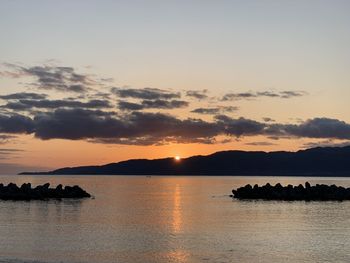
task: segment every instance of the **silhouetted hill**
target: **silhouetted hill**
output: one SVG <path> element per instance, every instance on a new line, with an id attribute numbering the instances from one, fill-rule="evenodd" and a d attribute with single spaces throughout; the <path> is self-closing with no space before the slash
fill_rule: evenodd
<path id="1" fill-rule="evenodd" d="M 307 176 L 350 176 L 350 146 L 345 147 L 333 147 L 315 148 L 293 152 L 272 152 L 254 151 L 250 152 L 242 151 L 225 151 L 219 152 L 206 156 L 195 156 L 175 161 L 174 158 L 168 158 L 151 160 L 141 159 L 131 160 L 99 166 L 87 166 L 63 168 L 48 172 L 41 173 L 29 172 L 21 173 L 24 174 L 46 174 L 57 175 L 70 174 L 74 175 L 77 174 L 96 175 L 100 174 L 121 175 L 284 175 Z"/>

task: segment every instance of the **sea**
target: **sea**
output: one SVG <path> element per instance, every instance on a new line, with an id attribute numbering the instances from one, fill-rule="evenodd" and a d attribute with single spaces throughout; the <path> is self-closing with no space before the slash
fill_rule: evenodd
<path id="1" fill-rule="evenodd" d="M 230 198 L 232 189 L 249 184 L 302 184 L 308 181 L 312 184 L 333 184 L 350 187 L 350 178 L 311 177 L 199 176 L 66 176 L 40 176 L 0 176 L 0 182 L 5 184 L 12 182 L 19 184 L 30 182 L 33 186 L 49 182 L 53 188 L 59 184 L 80 186 L 93 195 L 93 198 L 81 200 L 21 201 L 0 201 L 0 262 L 20 263 L 25 262 L 105 263 L 114 262 L 130 263 L 165 262 L 267 262 L 350 262 L 350 201 L 337 202 L 273 201 L 241 201 Z"/>

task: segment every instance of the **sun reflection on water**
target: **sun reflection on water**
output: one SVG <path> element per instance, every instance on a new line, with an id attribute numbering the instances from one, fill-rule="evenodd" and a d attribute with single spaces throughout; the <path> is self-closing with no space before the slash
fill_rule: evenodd
<path id="1" fill-rule="evenodd" d="M 170 252 L 167 255 L 167 260 L 168 258 L 169 262 L 180 262 L 178 263 L 188 262 L 188 259 L 189 253 L 183 250 L 178 250 Z"/>
<path id="2" fill-rule="evenodd" d="M 180 240 L 182 240 L 181 235 L 184 231 L 183 226 L 183 208 L 182 191 L 181 186 L 180 184 L 176 184 L 174 189 L 173 198 L 172 221 L 172 233 L 174 237 L 176 240 L 180 238 L 176 243 L 177 245 L 175 249 L 175 250 L 170 251 L 166 256 L 169 260 L 169 262 L 188 262 L 189 255 L 188 251 L 184 250 L 180 243 L 182 243 Z"/>
<path id="3" fill-rule="evenodd" d="M 182 226 L 183 222 L 182 217 L 182 211 L 181 194 L 181 190 L 179 184 L 176 184 L 174 193 L 174 197 L 173 216 L 172 225 L 174 234 L 178 234 L 178 233 L 182 232 Z"/>

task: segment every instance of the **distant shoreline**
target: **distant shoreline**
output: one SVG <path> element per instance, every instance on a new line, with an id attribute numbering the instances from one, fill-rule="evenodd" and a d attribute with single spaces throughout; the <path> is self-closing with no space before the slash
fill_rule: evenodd
<path id="1" fill-rule="evenodd" d="M 174 158 L 167 158 L 150 160 L 146 159 L 138 159 L 125 161 L 98 166 L 90 166 L 68 167 L 46 172 L 24 172 L 19 175 L 124 175 L 133 176 L 137 175 L 146 176 L 158 176 L 162 175 L 175 176 L 183 175 L 192 176 L 287 176 L 310 177 L 350 177 L 350 146 L 345 147 L 320 147 L 294 152 L 272 152 L 254 151 L 250 152 L 244 151 L 224 151 L 205 156 L 195 156 L 178 160 Z"/>
<path id="2" fill-rule="evenodd" d="M 52 176 L 119 176 L 142 177 L 185 177 L 229 177 L 345 177 L 350 177 L 350 175 L 328 174 L 315 174 L 311 175 L 303 174 L 273 174 L 275 175 L 267 174 L 237 174 L 233 175 L 215 174 L 158 174 L 59 174 L 36 172 L 30 173 L 32 172 L 23 172 L 21 173 L 15 174 L 12 176 L 21 175 Z M 0 176 L 6 176 L 5 174 Z"/>

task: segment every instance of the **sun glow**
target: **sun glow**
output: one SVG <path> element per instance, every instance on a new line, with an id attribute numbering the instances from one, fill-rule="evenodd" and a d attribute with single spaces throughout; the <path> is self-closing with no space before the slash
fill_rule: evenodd
<path id="1" fill-rule="evenodd" d="M 181 159 L 181 157 L 180 156 L 176 156 L 173 158 L 177 161 L 180 161 Z"/>

